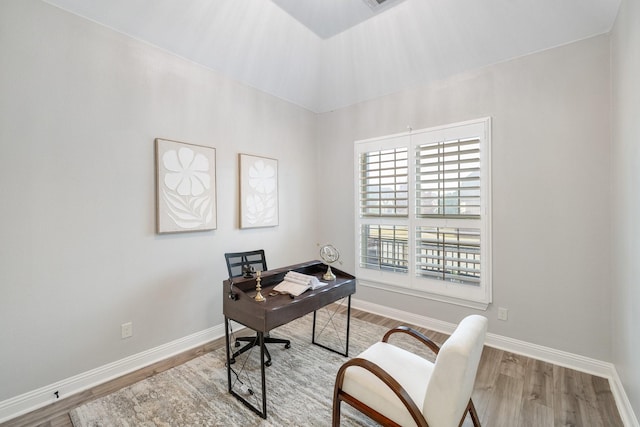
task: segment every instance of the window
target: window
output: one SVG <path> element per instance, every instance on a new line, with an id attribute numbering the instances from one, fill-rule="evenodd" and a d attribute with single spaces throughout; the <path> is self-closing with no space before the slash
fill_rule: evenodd
<path id="1" fill-rule="evenodd" d="M 357 275 L 361 284 L 485 309 L 491 300 L 490 275 L 490 118 L 355 142 L 356 195 L 356 243 Z"/>

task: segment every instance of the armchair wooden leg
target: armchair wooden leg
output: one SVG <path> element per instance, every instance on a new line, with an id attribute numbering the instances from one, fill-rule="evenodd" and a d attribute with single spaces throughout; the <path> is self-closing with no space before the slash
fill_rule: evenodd
<path id="1" fill-rule="evenodd" d="M 481 424 L 479 418 L 472 400 L 470 398 L 465 414 L 465 416 L 467 412 L 470 414 L 473 424 L 474 427 L 481 427 Z M 463 418 L 462 422 L 465 419 Z"/>
<path id="2" fill-rule="evenodd" d="M 332 427 L 339 427 L 340 425 L 340 416 L 341 404 L 341 400 L 335 394 L 333 402 L 332 417 Z"/>
<path id="3" fill-rule="evenodd" d="M 340 425 L 340 406 L 341 402 L 339 400 L 335 402 L 334 401 L 332 420 L 332 427 L 339 427 Z"/>

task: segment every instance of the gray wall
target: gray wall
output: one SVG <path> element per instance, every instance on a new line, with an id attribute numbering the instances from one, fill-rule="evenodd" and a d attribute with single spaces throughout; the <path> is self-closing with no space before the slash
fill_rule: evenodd
<path id="1" fill-rule="evenodd" d="M 610 361 L 610 280 L 609 276 L 610 218 L 610 174 L 609 167 L 610 133 L 610 78 L 609 37 L 605 35 L 465 73 L 435 83 L 320 115 L 318 158 L 327 161 L 327 168 L 319 167 L 319 178 L 324 184 L 319 190 L 340 209 L 327 210 L 319 220 L 321 234 L 342 250 L 346 270 L 353 270 L 354 264 L 353 140 L 404 132 L 407 126 L 417 129 L 488 116 L 492 116 L 493 242 L 493 303 L 485 313 L 490 319 L 490 332 L 606 361 Z M 454 323 L 473 310 L 424 299 L 396 294 L 360 286 L 357 295 L 359 299 Z M 497 306 L 509 308 L 509 321 L 497 321 Z"/>
<path id="2" fill-rule="evenodd" d="M 640 415 L 640 365 L 638 356 L 640 352 L 640 334 L 638 330 L 640 323 L 640 246 L 640 81 L 640 0 L 623 0 L 612 36 L 612 97 L 613 111 L 612 176 L 613 212 L 612 232 L 614 237 L 612 251 L 613 303 L 613 325 L 612 330 L 613 360 L 635 413 Z"/>
<path id="3" fill-rule="evenodd" d="M 309 225 L 315 223 L 315 155 L 312 144 L 315 133 L 315 114 L 234 82 L 211 71 L 38 1 L 8 0 L 0 2 L 0 184 L 0 401 L 38 388 L 222 323 L 221 282 L 227 276 L 223 252 L 265 247 L 271 266 L 285 265 L 316 258 L 317 243 Z M 217 148 L 218 227 L 217 231 L 157 236 L 155 230 L 154 138 L 158 136 Z M 238 230 L 238 153 L 242 152 L 279 159 L 280 183 L 280 226 L 274 228 Z M 134 337 L 121 341 L 120 324 L 133 320 Z"/>

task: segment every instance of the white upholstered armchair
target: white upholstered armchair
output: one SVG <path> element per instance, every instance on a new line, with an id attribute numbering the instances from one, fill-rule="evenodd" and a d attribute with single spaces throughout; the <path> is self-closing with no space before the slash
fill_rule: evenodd
<path id="1" fill-rule="evenodd" d="M 474 425 L 479 427 L 480 423 L 471 396 L 482 351 L 487 327 L 487 318 L 477 315 L 472 315 L 463 319 L 453 333 L 441 347 L 419 332 L 404 326 L 392 329 L 385 334 L 381 342 L 376 343 L 355 358 L 345 363 L 338 371 L 334 388 L 333 411 L 333 427 L 340 425 L 340 406 L 343 401 L 385 426 L 455 427 L 461 425 L 469 412 Z M 393 333 L 406 333 L 428 346 L 436 355 L 435 364 L 422 357 L 387 342 Z"/>

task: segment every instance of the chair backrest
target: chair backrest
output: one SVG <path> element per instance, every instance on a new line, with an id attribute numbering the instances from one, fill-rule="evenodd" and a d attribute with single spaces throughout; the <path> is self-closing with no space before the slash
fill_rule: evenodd
<path id="1" fill-rule="evenodd" d="M 225 256 L 229 277 L 236 277 L 243 276 L 247 268 L 252 268 L 256 271 L 266 271 L 267 269 L 266 259 L 264 250 L 261 249 L 252 251 L 232 253 L 225 253 Z"/>
<path id="2" fill-rule="evenodd" d="M 463 319 L 450 337 L 445 341 L 437 355 L 434 368 L 428 385 L 423 406 L 423 414 L 430 427 L 451 426 L 457 426 L 469 402 L 473 388 L 478 367 L 484 344 L 488 321 L 485 317 L 478 315 L 472 315 Z"/>

